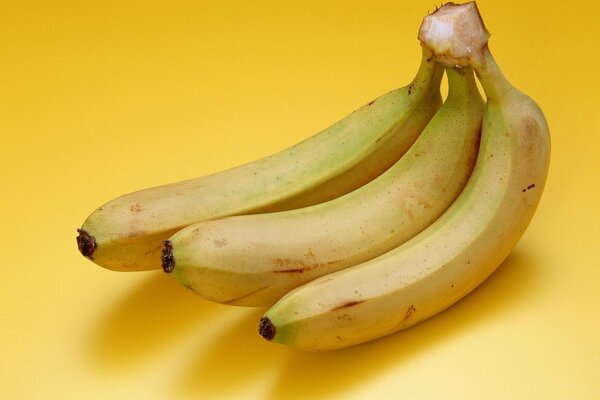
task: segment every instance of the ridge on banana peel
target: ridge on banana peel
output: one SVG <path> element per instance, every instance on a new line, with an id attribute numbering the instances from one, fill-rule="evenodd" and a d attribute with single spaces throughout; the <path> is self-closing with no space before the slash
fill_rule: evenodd
<path id="1" fill-rule="evenodd" d="M 428 226 L 446 210 L 459 194 L 469 178 L 476 159 L 484 108 L 484 102 L 478 90 L 472 70 L 467 68 L 460 70 L 449 68 L 447 72 L 449 84 L 448 97 L 408 152 L 382 175 L 352 192 L 331 201 L 300 209 L 274 213 L 235 216 L 194 224 L 176 233 L 165 244 L 163 267 L 180 283 L 206 299 L 221 303 L 246 306 L 270 306 L 291 289 L 318 277 L 369 260 L 401 244 Z"/>
<path id="2" fill-rule="evenodd" d="M 301 349 L 328 350 L 346 347 L 379 338 L 412 326 L 437 314 L 461 299 L 487 278 L 508 255 L 524 233 L 536 210 L 544 188 L 550 161 L 550 141 L 547 123 L 541 110 L 533 100 L 509 84 L 487 48 L 487 34 L 475 3 L 460 5 L 449 4 L 424 19 L 419 38 L 438 55 L 438 60 L 451 65 L 470 65 L 476 72 L 488 99 L 483 124 L 480 151 L 473 174 L 459 198 L 435 223 L 408 242 L 383 256 L 348 269 L 319 278 L 289 293 L 265 313 L 259 324 L 259 333 L 266 339 Z M 460 37 L 447 37 L 449 31 Z M 436 25 L 447 28 L 436 30 Z"/>
<path id="3" fill-rule="evenodd" d="M 431 52 L 423 48 L 419 70 L 410 84 L 383 95 L 360 108 L 323 131 L 291 147 L 267 157 L 230 169 L 193 179 L 138 191 L 118 197 L 96 209 L 85 221 L 78 231 L 77 244 L 81 253 L 98 265 L 116 271 L 138 271 L 161 268 L 160 258 L 163 242 L 177 231 L 195 222 L 234 215 L 294 209 L 327 201 L 350 192 L 377 177 L 402 157 L 414 142 L 441 104 L 440 83 L 444 68 L 432 61 Z"/>

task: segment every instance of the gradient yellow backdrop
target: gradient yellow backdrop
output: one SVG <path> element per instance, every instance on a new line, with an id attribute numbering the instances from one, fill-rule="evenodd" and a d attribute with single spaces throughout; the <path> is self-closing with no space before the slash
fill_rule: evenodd
<path id="1" fill-rule="evenodd" d="M 490 47 L 509 79 L 541 104 L 551 126 L 553 153 L 549 181 L 539 209 L 527 233 L 498 271 L 470 296 L 437 317 L 410 330 L 371 343 L 341 351 L 320 354 L 299 352 L 261 340 L 255 329 L 262 310 L 229 307 L 206 302 L 178 286 L 161 271 L 125 274 L 103 270 L 82 257 L 76 249 L 75 230 L 98 205 L 126 192 L 213 172 L 270 154 L 315 133 L 380 94 L 409 82 L 419 64 L 420 50 L 416 36 L 422 17 L 436 6 L 434 1 L 13 1 L 0 2 L 0 243 L 2 247 L 0 293 L 0 397 L 6 399 L 304 399 L 410 398 L 417 399 L 600 399 L 600 284 L 599 229 L 600 63 L 598 3 L 580 0 L 559 3 L 515 0 L 477 2 L 491 35 Z"/>

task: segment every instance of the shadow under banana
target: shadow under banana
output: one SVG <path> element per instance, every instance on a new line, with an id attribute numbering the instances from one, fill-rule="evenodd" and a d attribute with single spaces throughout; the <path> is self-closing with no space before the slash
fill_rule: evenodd
<path id="1" fill-rule="evenodd" d="M 221 310 L 218 305 L 204 300 L 186 290 L 160 272 L 155 273 L 114 305 L 94 326 L 90 327 L 89 356 L 93 361 L 110 369 L 127 369 L 156 357 L 162 350 L 166 350 L 187 333 L 193 333 L 199 324 L 207 323 Z"/>
<path id="2" fill-rule="evenodd" d="M 327 352 L 313 352 L 299 351 L 265 341 L 257 334 L 257 323 L 264 310 L 252 309 L 218 336 L 214 343 L 205 346 L 187 372 L 183 370 L 181 379 L 173 384 L 176 390 L 188 395 L 212 393 L 216 398 L 232 397 L 236 394 L 246 393 L 256 386 L 257 380 L 270 382 L 269 375 L 275 373 L 274 383 L 265 398 L 282 399 L 338 398 L 343 394 L 389 368 L 396 368 L 454 336 L 466 331 L 470 328 L 518 307 L 528 307 L 524 299 L 536 289 L 535 277 L 540 274 L 541 266 L 536 265 L 535 256 L 521 246 L 517 246 L 513 252 L 482 285 L 452 307 L 432 318 L 414 327 L 374 341 L 345 349 Z"/>
<path id="3" fill-rule="evenodd" d="M 243 315 L 217 335 L 218 339 L 208 345 L 204 344 L 193 359 L 193 363 L 182 370 L 179 379 L 172 384 L 175 395 L 195 397 L 194 396 L 220 399 L 225 398 L 247 398 L 258 382 L 270 381 L 269 376 L 283 367 L 292 354 L 294 350 L 280 346 L 274 346 L 263 339 L 257 332 L 258 321 L 265 310 L 261 308 L 238 309 Z"/>

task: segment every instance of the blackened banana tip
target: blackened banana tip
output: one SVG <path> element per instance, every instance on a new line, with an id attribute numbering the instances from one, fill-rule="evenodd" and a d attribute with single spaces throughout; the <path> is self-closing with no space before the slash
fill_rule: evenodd
<path id="1" fill-rule="evenodd" d="M 173 246 L 171 241 L 165 240 L 163 243 L 163 247 L 161 257 L 162 267 L 165 273 L 169 273 L 172 272 L 175 266 L 175 261 L 173 253 Z"/>
<path id="2" fill-rule="evenodd" d="M 258 330 L 260 335 L 267 340 L 272 340 L 275 335 L 275 327 L 270 320 L 266 317 L 262 317 L 260 320 Z"/>
<path id="3" fill-rule="evenodd" d="M 84 256 L 93 260 L 92 256 L 97 247 L 95 238 L 86 231 L 82 229 L 77 229 L 78 235 L 76 239 L 79 251 Z"/>

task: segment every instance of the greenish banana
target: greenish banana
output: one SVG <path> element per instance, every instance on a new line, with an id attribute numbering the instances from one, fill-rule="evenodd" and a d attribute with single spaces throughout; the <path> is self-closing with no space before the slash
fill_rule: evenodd
<path id="1" fill-rule="evenodd" d="M 234 168 L 193 179 L 138 191 L 118 197 L 95 210 L 78 230 L 77 243 L 81 253 L 100 266 L 116 271 L 137 271 L 161 268 L 160 258 L 163 242 L 182 228 L 196 222 L 232 215 L 287 210 L 313 205 L 333 199 L 352 191 L 379 176 L 404 155 L 441 105 L 440 84 L 443 68 L 432 60 L 431 52 L 424 48 L 420 67 L 413 81 L 407 86 L 390 92 L 367 104 L 325 130 L 281 152 Z"/>
<path id="2" fill-rule="evenodd" d="M 407 153 L 383 174 L 360 188 L 333 200 L 308 207 L 281 212 L 235 216 L 192 224 L 173 235 L 165 244 L 165 269 L 179 282 L 206 299 L 221 303 L 249 306 L 270 306 L 290 290 L 320 276 L 363 262 L 380 255 L 406 241 L 428 226 L 444 212 L 461 192 L 472 171 L 477 154 L 484 108 L 484 102 L 478 90 L 472 70 L 448 68 L 447 72 L 449 84 L 448 98 Z"/>

